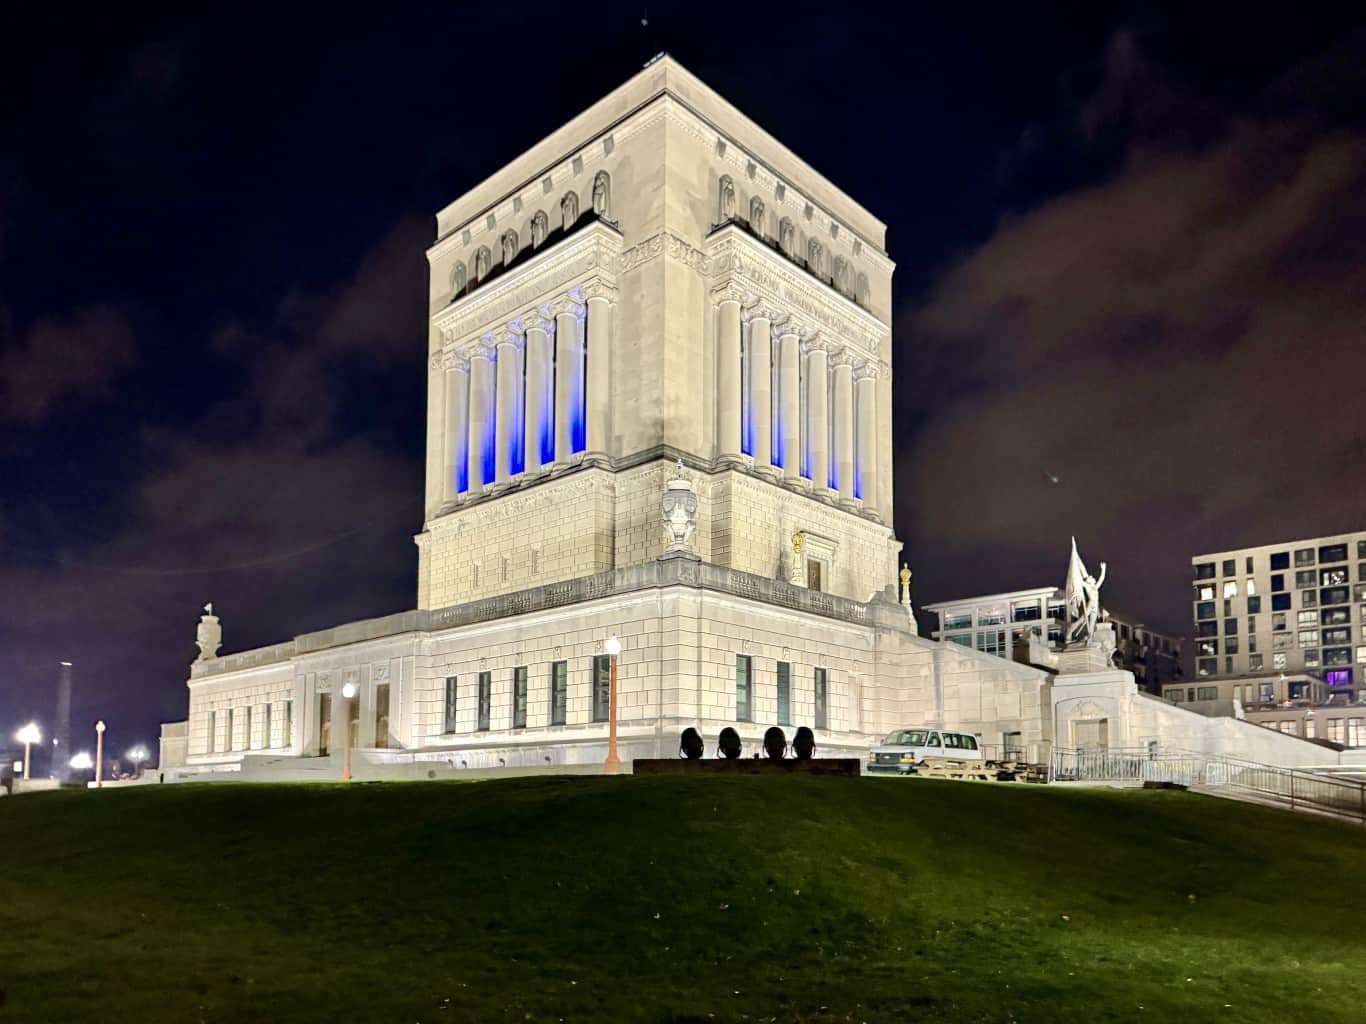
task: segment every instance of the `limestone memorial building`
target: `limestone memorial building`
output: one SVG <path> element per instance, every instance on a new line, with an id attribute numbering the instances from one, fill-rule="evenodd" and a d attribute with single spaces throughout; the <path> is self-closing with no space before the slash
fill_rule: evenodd
<path id="1" fill-rule="evenodd" d="M 606 754 L 610 636 L 619 638 L 618 715 L 622 759 L 674 755 L 682 729 L 697 726 L 712 752 L 720 729 L 734 725 L 752 750 L 768 726 L 815 728 L 819 755 L 859 755 L 889 730 L 926 723 L 978 734 L 983 745 L 1041 751 L 1069 721 L 1054 709 L 1053 672 L 918 636 L 893 529 L 891 262 L 882 223 L 677 63 L 665 56 L 438 213 L 429 259 L 425 521 L 419 534 L 415 609 L 220 656 L 218 617 L 206 614 L 189 680 L 188 720 L 165 727 L 162 764 L 169 777 L 335 774 L 339 751 L 350 742 L 356 775 L 446 774 L 467 769 L 600 763 Z M 1122 734 L 1120 713 L 1099 699 L 1077 705 L 1092 717 L 1110 715 L 1109 742 L 1138 744 L 1145 737 Z"/>

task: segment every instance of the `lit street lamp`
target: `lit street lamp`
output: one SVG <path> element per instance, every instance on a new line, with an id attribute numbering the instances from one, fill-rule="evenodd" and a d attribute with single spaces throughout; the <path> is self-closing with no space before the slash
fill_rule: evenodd
<path id="1" fill-rule="evenodd" d="M 69 764 L 72 769 L 78 771 L 85 771 L 91 769 L 94 763 L 89 752 L 79 752 L 70 759 Z"/>
<path id="2" fill-rule="evenodd" d="M 30 777 L 30 761 L 31 745 L 41 741 L 41 733 L 36 723 L 30 722 L 19 730 L 15 737 L 17 741 L 24 744 L 24 755 L 23 778 L 27 781 Z"/>
<path id="3" fill-rule="evenodd" d="M 133 763 L 134 769 L 134 776 L 136 777 L 140 768 L 141 764 L 148 760 L 148 752 L 145 746 L 139 744 L 135 746 L 126 753 L 126 757 Z"/>
<path id="4" fill-rule="evenodd" d="M 604 764 L 605 770 L 609 773 L 616 773 L 622 769 L 617 749 L 617 663 L 621 648 L 621 641 L 613 634 L 608 637 L 605 643 L 605 648 L 610 660 L 609 683 L 609 731 L 608 752 Z"/>
<path id="5" fill-rule="evenodd" d="M 352 779 L 351 766 L 351 748 L 352 744 L 351 727 L 351 702 L 357 694 L 357 687 L 352 683 L 347 682 L 343 687 L 341 692 L 345 702 L 344 707 L 344 738 L 343 769 L 342 776 L 344 780 Z"/>
<path id="6" fill-rule="evenodd" d="M 97 788 L 102 788 L 103 742 L 103 736 L 106 728 L 105 724 L 102 720 L 98 720 L 95 724 L 95 728 L 97 735 L 97 750 L 95 760 L 95 783 Z"/>

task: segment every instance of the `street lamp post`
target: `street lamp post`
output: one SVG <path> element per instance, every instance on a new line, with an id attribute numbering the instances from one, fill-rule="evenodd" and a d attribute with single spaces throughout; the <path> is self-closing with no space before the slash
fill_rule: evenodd
<path id="1" fill-rule="evenodd" d="M 105 724 L 102 720 L 98 720 L 95 724 L 95 728 L 97 735 L 97 749 L 95 761 L 95 782 L 96 788 L 102 788 L 103 744 L 103 736 L 106 728 Z"/>
<path id="2" fill-rule="evenodd" d="M 134 769 L 134 777 L 138 777 L 141 764 L 145 762 L 148 758 L 148 752 L 145 746 L 140 744 L 135 746 L 127 752 L 126 757 L 133 763 Z"/>
<path id="3" fill-rule="evenodd" d="M 351 747 L 352 743 L 351 730 L 351 701 L 356 697 L 357 689 L 353 683 L 346 683 L 341 690 L 344 701 L 344 738 L 343 769 L 342 776 L 344 780 L 352 779 L 351 762 Z"/>
<path id="4" fill-rule="evenodd" d="M 608 751 L 604 764 L 607 773 L 616 773 L 622 770 L 617 748 L 617 665 L 621 647 L 620 641 L 614 634 L 606 639 L 605 648 L 610 658 L 609 681 L 609 730 Z"/>
<path id="5" fill-rule="evenodd" d="M 30 779 L 30 757 L 32 744 L 41 742 L 41 733 L 36 723 L 30 722 L 19 730 L 15 738 L 24 745 L 24 764 L 23 777 L 26 782 Z"/>

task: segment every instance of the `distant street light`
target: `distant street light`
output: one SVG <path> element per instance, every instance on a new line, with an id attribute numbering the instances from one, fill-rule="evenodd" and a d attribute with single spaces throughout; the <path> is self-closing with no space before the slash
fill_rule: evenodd
<path id="1" fill-rule="evenodd" d="M 133 763 L 134 769 L 134 775 L 136 776 L 141 765 L 148 760 L 148 752 L 146 747 L 139 744 L 130 749 L 125 756 Z"/>
<path id="2" fill-rule="evenodd" d="M 352 779 L 351 764 L 351 748 L 352 744 L 351 727 L 351 703 L 357 693 L 357 687 L 352 683 L 347 682 L 343 687 L 341 692 L 344 699 L 344 728 L 343 779 L 348 780 Z"/>
<path id="3" fill-rule="evenodd" d="M 30 779 L 30 763 L 31 745 L 41 742 L 41 733 L 36 723 L 30 722 L 19 730 L 16 735 L 16 740 L 24 744 L 24 754 L 23 777 L 26 781 Z"/>
<path id="4" fill-rule="evenodd" d="M 103 742 L 103 736 L 106 728 L 105 724 L 102 720 L 98 720 L 95 724 L 95 728 L 97 735 L 97 751 L 95 759 L 95 783 L 97 788 L 102 788 Z"/>
<path id="5" fill-rule="evenodd" d="M 605 649 L 610 659 L 609 682 L 609 733 L 608 752 L 604 764 L 605 770 L 609 773 L 615 773 L 622 770 L 617 748 L 617 663 L 621 648 L 621 641 L 613 634 L 608 637 L 605 643 Z"/>

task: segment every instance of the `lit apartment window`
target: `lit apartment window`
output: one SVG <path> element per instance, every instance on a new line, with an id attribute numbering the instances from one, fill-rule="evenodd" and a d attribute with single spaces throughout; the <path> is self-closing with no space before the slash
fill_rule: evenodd
<path id="1" fill-rule="evenodd" d="M 513 675 L 513 695 L 512 728 L 525 728 L 527 721 L 527 668 L 523 666 L 514 668 Z"/>
<path id="2" fill-rule="evenodd" d="M 1335 567 L 1331 568 L 1324 568 L 1319 570 L 1319 585 L 1324 586 L 1340 586 L 1348 584 L 1350 580 L 1350 575 L 1347 567 Z"/>
<path id="3" fill-rule="evenodd" d="M 1332 742 L 1339 743 L 1345 743 L 1345 720 L 1340 718 L 1328 719 L 1327 739 Z"/>
<path id="4" fill-rule="evenodd" d="M 791 725 L 791 667 L 789 663 L 779 661 L 777 665 L 777 721 L 779 725 Z"/>
<path id="5" fill-rule="evenodd" d="M 1272 666 L 1273 670 L 1285 670 L 1287 663 L 1287 655 L 1283 652 L 1273 653 L 1272 660 Z"/>
<path id="6" fill-rule="evenodd" d="M 1298 645 L 1302 648 L 1318 646 L 1320 639 L 1320 635 L 1319 630 L 1315 629 L 1309 630 L 1301 630 L 1298 634 Z"/>
<path id="7" fill-rule="evenodd" d="M 1353 680 L 1353 670 L 1349 668 L 1345 669 L 1336 669 L 1325 672 L 1325 682 L 1331 687 L 1338 687 L 1351 685 Z"/>
<path id="8" fill-rule="evenodd" d="M 977 622 L 978 626 L 997 625 L 1004 624 L 1005 620 L 1005 609 L 1001 606 L 991 606 L 978 609 L 978 618 Z"/>
<path id="9" fill-rule="evenodd" d="M 457 676 L 445 677 L 444 702 L 444 715 L 443 732 L 448 734 L 457 731 Z"/>
<path id="10" fill-rule="evenodd" d="M 1311 611 L 1303 611 L 1297 614 L 1297 624 L 1301 627 L 1312 627 L 1319 624 L 1319 618 L 1318 613 Z"/>
<path id="11" fill-rule="evenodd" d="M 1238 584 L 1236 580 L 1226 580 L 1223 584 L 1222 591 L 1222 595 L 1224 599 L 1236 598 L 1238 594 Z"/>
<path id="12" fill-rule="evenodd" d="M 1356 661 L 1362 664 L 1366 664 L 1366 645 L 1360 645 L 1356 647 Z"/>
<path id="13" fill-rule="evenodd" d="M 550 725 L 564 725 L 566 721 L 567 697 L 567 661 L 557 661 L 551 665 L 551 692 Z"/>
<path id="14" fill-rule="evenodd" d="M 1197 601 L 1207 601 L 1212 602 L 1215 597 L 1215 587 L 1211 584 L 1202 584 L 1195 587 Z"/>
<path id="15" fill-rule="evenodd" d="M 1202 677 L 1217 674 L 1218 669 L 1217 658 L 1203 658 L 1197 660 L 1197 674 Z"/>
<path id="16" fill-rule="evenodd" d="M 1198 640 L 1197 653 L 1202 656 L 1216 656 L 1218 653 L 1218 643 L 1217 638 L 1207 638 Z"/>
<path id="17" fill-rule="evenodd" d="M 486 731 L 490 729 L 491 711 L 491 672 L 486 671 L 478 673 L 477 710 L 478 719 L 477 730 Z"/>
<path id="18" fill-rule="evenodd" d="M 1285 734 L 1293 735 L 1295 732 L 1295 722 L 1292 720 L 1283 720 L 1277 723 L 1279 731 Z"/>
<path id="19" fill-rule="evenodd" d="M 752 702 L 753 688 L 752 661 L 751 657 L 743 655 L 737 655 L 735 669 L 735 688 L 736 720 L 742 722 L 752 721 Z"/>
<path id="20" fill-rule="evenodd" d="M 610 708 L 610 655 L 595 655 L 593 667 L 592 708 L 592 720 L 596 722 L 608 720 Z"/>
<path id="21" fill-rule="evenodd" d="M 1346 742 L 1348 746 L 1357 747 L 1366 745 L 1366 719 L 1356 718 L 1350 718 L 1347 724 Z"/>
<path id="22" fill-rule="evenodd" d="M 828 670 L 824 668 L 814 668 L 815 729 L 823 730 L 828 728 Z"/>

